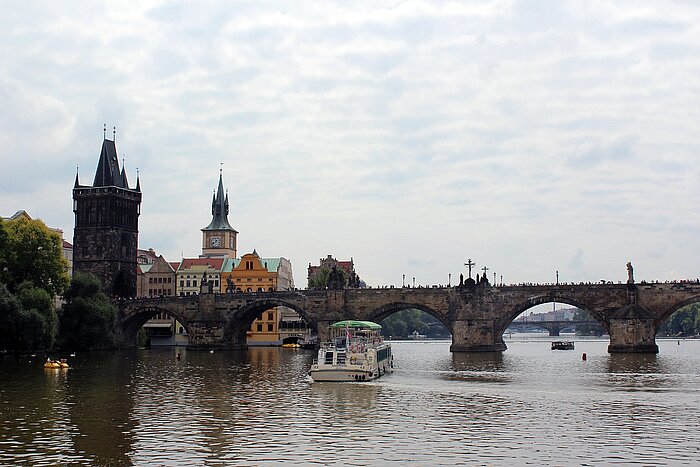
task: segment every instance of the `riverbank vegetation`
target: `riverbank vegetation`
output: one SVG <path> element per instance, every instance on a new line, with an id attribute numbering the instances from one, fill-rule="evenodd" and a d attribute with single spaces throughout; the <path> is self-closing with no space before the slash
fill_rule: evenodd
<path id="1" fill-rule="evenodd" d="M 700 335 L 700 303 L 695 303 L 682 308 L 669 317 L 662 325 L 657 333 L 659 336 L 672 337 L 686 337 Z"/>
<path id="2" fill-rule="evenodd" d="M 50 351 L 56 343 L 63 349 L 83 349 L 113 345 L 116 310 L 100 290 L 99 280 L 92 275 L 78 274 L 71 280 L 68 273 L 68 264 L 62 253 L 62 240 L 60 234 L 47 228 L 42 221 L 20 217 L 7 221 L 0 220 L 0 350 L 14 352 Z M 61 306 L 61 296 L 67 301 Z"/>
<path id="3" fill-rule="evenodd" d="M 399 338 L 405 338 L 415 332 L 428 338 L 449 338 L 450 334 L 448 329 L 434 317 L 418 309 L 406 309 L 393 314 L 382 321 L 382 334 L 384 337 Z"/>
<path id="4" fill-rule="evenodd" d="M 49 230 L 43 222 L 20 217 L 9 221 L 0 221 L 0 350 L 24 352 L 51 348 L 55 341 L 57 329 L 57 316 L 55 296 L 62 294 L 69 282 L 68 265 L 62 254 L 61 238 L 59 233 Z"/>

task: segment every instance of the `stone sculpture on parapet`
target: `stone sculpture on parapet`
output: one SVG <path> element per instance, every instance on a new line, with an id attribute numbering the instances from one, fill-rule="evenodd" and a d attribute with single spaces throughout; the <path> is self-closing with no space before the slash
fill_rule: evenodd
<path id="1" fill-rule="evenodd" d="M 631 262 L 627 262 L 626 267 L 627 267 L 628 277 L 627 284 L 634 284 L 634 282 L 633 267 Z"/>
<path id="2" fill-rule="evenodd" d="M 229 294 L 230 292 L 230 294 L 234 293 L 235 290 L 233 281 L 231 277 L 232 276 L 228 276 L 226 280 L 227 285 L 226 289 L 226 293 Z"/>
<path id="3" fill-rule="evenodd" d="M 342 272 L 338 271 L 336 266 L 333 266 L 329 274 L 328 279 L 327 287 L 331 290 L 339 290 L 344 288 Z"/>

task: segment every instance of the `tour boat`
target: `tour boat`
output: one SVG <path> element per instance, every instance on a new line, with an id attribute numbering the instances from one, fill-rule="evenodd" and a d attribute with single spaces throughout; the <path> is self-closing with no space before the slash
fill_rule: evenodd
<path id="1" fill-rule="evenodd" d="M 318 352 L 318 358 L 314 360 L 309 374 L 314 381 L 327 381 L 340 382 L 373 380 L 388 372 L 393 372 L 393 359 L 390 343 L 384 342 L 380 333 L 381 325 L 367 321 L 346 320 L 332 324 L 329 329 L 330 340 L 322 344 Z"/>
<path id="2" fill-rule="evenodd" d="M 572 341 L 556 341 L 551 343 L 551 350 L 574 350 L 574 342 Z"/>

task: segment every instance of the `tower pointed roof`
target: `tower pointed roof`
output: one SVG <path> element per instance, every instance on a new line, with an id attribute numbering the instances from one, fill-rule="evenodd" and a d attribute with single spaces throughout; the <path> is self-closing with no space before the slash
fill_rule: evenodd
<path id="1" fill-rule="evenodd" d="M 238 233 L 229 223 L 227 218 L 229 211 L 228 198 L 225 194 L 223 185 L 222 170 L 220 174 L 217 191 L 212 202 L 212 220 L 209 225 L 202 229 L 203 231 L 210 230 L 229 230 Z"/>
<path id="2" fill-rule="evenodd" d="M 123 161 L 120 177 L 121 178 L 121 182 L 123 187 L 129 187 L 128 182 L 125 167 L 125 161 Z"/>
<path id="3" fill-rule="evenodd" d="M 123 188 L 129 188 L 123 183 L 124 181 L 119 166 L 115 142 L 110 140 L 104 139 L 93 185 L 94 187 L 109 186 L 115 186 Z"/>

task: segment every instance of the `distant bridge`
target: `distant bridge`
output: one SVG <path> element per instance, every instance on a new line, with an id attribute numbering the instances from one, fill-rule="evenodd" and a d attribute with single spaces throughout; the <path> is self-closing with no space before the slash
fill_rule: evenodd
<path id="1" fill-rule="evenodd" d="M 254 320 L 267 310 L 276 306 L 285 306 L 294 310 L 316 329 L 321 339 L 327 336 L 327 324 L 344 319 L 357 319 L 379 321 L 403 309 L 419 309 L 433 316 L 449 329 L 452 335 L 451 352 L 500 351 L 507 349 L 502 337 L 504 332 L 517 316 L 533 306 L 552 302 L 569 304 L 587 312 L 610 336 L 609 352 L 658 352 L 655 335 L 659 327 L 672 313 L 686 305 L 700 301 L 700 283 L 658 283 L 654 284 L 621 284 L 494 286 L 486 284 L 437 288 L 399 288 L 283 291 L 227 294 L 203 293 L 197 296 L 134 299 L 118 303 L 123 344 L 135 345 L 136 334 L 146 321 L 160 312 L 165 312 L 176 318 L 187 329 L 190 346 L 198 347 L 246 348 L 246 332 Z"/>
<path id="2" fill-rule="evenodd" d="M 549 320 L 535 321 L 518 320 L 511 322 L 507 329 L 524 329 L 539 328 L 549 331 L 549 336 L 559 336 L 560 332 L 571 329 L 572 330 L 576 330 L 578 326 L 593 326 L 603 331 L 605 331 L 601 323 L 597 321 L 591 321 L 581 320 L 577 321 L 567 320 Z"/>

